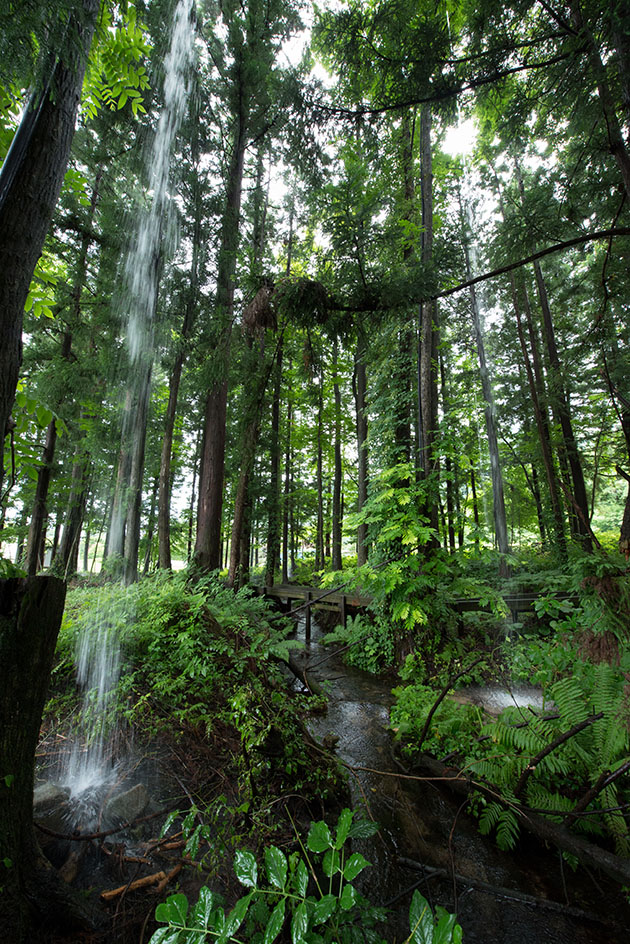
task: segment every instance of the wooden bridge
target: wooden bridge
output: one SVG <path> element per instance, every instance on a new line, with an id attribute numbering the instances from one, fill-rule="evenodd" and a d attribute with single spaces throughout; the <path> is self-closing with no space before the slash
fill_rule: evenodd
<path id="1" fill-rule="evenodd" d="M 348 612 L 356 612 L 368 606 L 372 599 L 368 594 L 363 595 L 337 588 L 329 590 L 307 586 L 282 584 L 272 586 L 258 587 L 258 592 L 269 598 L 278 600 L 287 613 L 295 614 L 305 612 L 307 639 L 311 629 L 311 611 L 313 607 L 328 610 L 337 610 L 339 614 L 339 621 L 345 628 Z M 535 604 L 542 594 L 533 592 L 505 595 L 503 599 L 510 612 L 512 622 L 517 622 L 520 614 L 535 612 Z M 453 604 L 458 613 L 473 612 L 491 612 L 491 605 L 474 598 L 453 600 Z M 579 599 L 576 595 L 558 593 L 553 596 L 557 601 L 578 603 Z M 299 601 L 298 607 L 291 605 Z"/>

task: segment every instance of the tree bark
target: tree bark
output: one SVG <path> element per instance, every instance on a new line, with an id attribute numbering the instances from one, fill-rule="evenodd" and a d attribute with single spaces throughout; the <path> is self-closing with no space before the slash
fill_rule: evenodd
<path id="1" fill-rule="evenodd" d="M 280 405 L 282 382 L 282 370 L 283 344 L 281 339 L 277 351 L 276 372 L 273 392 L 271 425 L 269 505 L 267 541 L 267 551 L 265 583 L 268 587 L 273 585 L 278 565 L 280 553 Z"/>
<path id="2" fill-rule="evenodd" d="M 66 34 L 69 38 L 67 48 L 60 51 L 50 84 L 42 93 L 43 98 L 32 129 L 21 153 L 17 167 L 13 167 L 8 154 L 0 178 L 2 197 L 0 207 L 0 380 L 0 441 L 4 441 L 14 400 L 22 358 L 22 328 L 24 307 L 34 269 L 41 252 L 63 182 L 73 137 L 88 53 L 90 48 L 100 5 L 99 0 L 82 0 L 79 13 L 73 16 Z M 0 495 L 2 491 L 3 461 L 0 456 Z M 27 120 L 32 124 L 32 114 L 26 114 L 24 128 Z M 11 175 L 9 182 L 3 179 L 10 169 Z"/>
<path id="3" fill-rule="evenodd" d="M 368 431 L 367 408 L 367 377 L 365 361 L 366 351 L 365 336 L 360 332 L 358 338 L 355 359 L 355 375 L 356 379 L 355 388 L 356 418 L 358 469 L 358 484 L 357 509 L 359 514 L 367 502 L 368 494 L 368 446 L 367 439 Z M 362 522 L 358 527 L 357 536 L 357 560 L 358 566 L 364 565 L 368 559 L 368 528 L 366 523 Z"/>
<path id="4" fill-rule="evenodd" d="M 323 367 L 319 377 L 317 420 L 317 448 L 316 471 L 317 505 L 315 570 L 324 569 L 325 563 L 324 530 L 324 504 L 323 491 L 324 487 L 323 476 L 323 447 L 322 443 L 323 433 Z"/>
<path id="5" fill-rule="evenodd" d="M 71 901 L 72 894 L 42 856 L 34 833 L 33 812 L 34 761 L 53 658 L 65 600 L 65 583 L 54 577 L 30 577 L 0 580 L 0 661 L 4 681 L 0 689 L 0 887 L 0 920 L 3 938 L 9 944 L 25 944 L 39 939 L 37 927 L 85 922 L 86 914 Z"/>
<path id="6" fill-rule="evenodd" d="M 341 398 L 338 374 L 338 342 L 336 337 L 333 344 L 333 381 L 335 412 L 334 417 L 334 468 L 332 514 L 332 570 L 342 570 L 342 459 L 341 436 Z"/>
<path id="7" fill-rule="evenodd" d="M 57 434 L 55 417 L 48 424 L 45 443 L 42 455 L 42 462 L 38 470 L 34 506 L 28 533 L 26 569 L 29 576 L 34 576 L 43 565 L 43 541 L 45 525 L 47 514 L 47 496 L 53 469 L 54 456 Z"/>

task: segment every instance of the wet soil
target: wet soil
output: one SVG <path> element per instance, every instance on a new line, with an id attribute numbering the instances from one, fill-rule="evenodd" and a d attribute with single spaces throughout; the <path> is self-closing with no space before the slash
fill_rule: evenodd
<path id="1" fill-rule="evenodd" d="M 386 937 L 403 942 L 409 933 L 407 916 L 412 887 L 418 887 L 432 905 L 439 905 L 458 914 L 465 944 L 548 944 L 626 944 L 630 927 L 630 909 L 621 889 L 604 876 L 588 875 L 583 868 L 574 874 L 556 850 L 545 849 L 524 834 L 515 852 L 503 852 L 478 832 L 476 821 L 466 813 L 466 805 L 431 780 L 401 775 L 387 730 L 392 699 L 389 684 L 346 665 L 321 644 L 321 633 L 314 620 L 311 637 L 304 651 L 297 654 L 309 677 L 323 683 L 329 692 L 328 712 L 310 721 L 310 731 L 319 738 L 331 735 L 337 738 L 337 753 L 349 769 L 353 805 L 381 824 L 379 835 L 357 847 L 372 864 L 360 891 L 375 904 L 391 904 L 394 914 Z M 304 625 L 299 625 L 297 635 L 304 640 Z"/>

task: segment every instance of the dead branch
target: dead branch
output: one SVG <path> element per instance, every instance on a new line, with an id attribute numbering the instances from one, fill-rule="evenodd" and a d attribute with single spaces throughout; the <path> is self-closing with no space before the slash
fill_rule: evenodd
<path id="1" fill-rule="evenodd" d="M 434 703 L 428 714 L 416 748 L 420 750 L 429 729 L 433 717 L 437 709 L 453 686 L 455 682 L 465 675 L 469 674 L 474 667 L 482 661 L 483 656 L 474 661 L 471 665 L 461 671 L 454 676 L 450 677 Z"/>
<path id="2" fill-rule="evenodd" d="M 604 717 L 604 712 L 599 712 L 576 724 L 569 730 L 559 735 L 549 744 L 537 754 L 523 770 L 514 790 L 514 795 L 519 798 L 531 774 L 542 760 L 557 748 L 590 725 Z"/>

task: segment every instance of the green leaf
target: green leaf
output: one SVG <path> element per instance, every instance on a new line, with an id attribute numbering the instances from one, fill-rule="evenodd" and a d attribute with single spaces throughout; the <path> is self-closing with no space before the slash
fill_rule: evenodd
<path id="1" fill-rule="evenodd" d="M 326 851 L 322 861 L 322 867 L 324 872 L 327 877 L 331 877 L 341 871 L 340 864 L 340 856 L 336 849 Z"/>
<path id="2" fill-rule="evenodd" d="M 307 839 L 307 848 L 313 852 L 324 852 L 333 846 L 332 836 L 328 827 L 325 822 L 320 821 L 311 825 Z"/>
<path id="3" fill-rule="evenodd" d="M 247 914 L 254 892 L 251 892 L 239 900 L 230 912 L 227 917 L 221 939 L 227 940 L 237 932 Z"/>
<path id="4" fill-rule="evenodd" d="M 359 820 L 353 822 L 349 831 L 349 836 L 352 838 L 362 838 L 360 839 L 370 838 L 378 832 L 379 828 L 379 824 L 369 820 Z"/>
<path id="5" fill-rule="evenodd" d="M 324 896 L 315 904 L 312 915 L 312 921 L 313 925 L 321 924 L 327 921 L 332 915 L 336 909 L 337 903 L 337 896 L 329 894 Z"/>
<path id="6" fill-rule="evenodd" d="M 409 939 L 410 944 L 433 944 L 433 931 L 434 927 L 433 914 L 425 898 L 416 890 L 413 895 L 410 907 L 409 917 L 411 933 Z"/>
<path id="7" fill-rule="evenodd" d="M 346 884 L 339 899 L 340 906 L 343 910 L 348 911 L 356 904 L 357 896 L 356 890 L 352 885 Z"/>
<path id="8" fill-rule="evenodd" d="M 285 855 L 275 846 L 265 847 L 265 863 L 269 882 L 277 888 L 282 890 L 285 888 L 287 877 L 287 861 Z"/>
<path id="9" fill-rule="evenodd" d="M 299 944 L 304 941 L 307 933 L 309 924 L 307 907 L 305 901 L 299 904 L 294 913 L 291 925 L 291 936 L 292 944 Z"/>
<path id="10" fill-rule="evenodd" d="M 296 868 L 293 879 L 294 886 L 296 891 L 300 896 L 305 897 L 307 893 L 309 875 L 308 877 L 308 871 L 303 861 L 300 859 Z"/>
<path id="11" fill-rule="evenodd" d="M 178 944 L 181 938 L 181 930 L 168 927 L 162 927 L 155 931 L 150 939 L 149 944 Z"/>
<path id="12" fill-rule="evenodd" d="M 433 944 L 454 944 L 454 942 L 461 941 L 461 928 L 457 922 L 457 916 L 446 911 L 446 910 L 438 906 L 436 913 L 438 920 L 433 932 Z M 456 936 L 459 931 L 459 938 Z"/>
<path id="13" fill-rule="evenodd" d="M 8 774 L 4 776 L 4 783 L 6 787 L 11 787 L 15 779 L 15 775 L 13 774 Z"/>
<path id="14" fill-rule="evenodd" d="M 284 922 L 286 899 L 282 898 L 280 902 L 276 906 L 271 914 L 264 933 L 263 944 L 271 944 L 279 934 L 282 928 Z"/>
<path id="15" fill-rule="evenodd" d="M 155 914 L 156 920 L 181 927 L 185 927 L 188 910 L 188 901 L 185 894 L 179 893 L 169 897 L 166 902 L 162 903 L 157 906 Z"/>
<path id="16" fill-rule="evenodd" d="M 198 901 L 191 911 L 190 922 L 198 927 L 205 929 L 209 928 L 212 913 L 219 903 L 218 897 L 208 888 L 204 886 L 201 888 Z"/>
<path id="17" fill-rule="evenodd" d="M 234 866 L 236 875 L 240 882 L 247 887 L 257 888 L 257 864 L 254 856 L 250 853 L 239 850 L 236 854 Z"/>
<path id="18" fill-rule="evenodd" d="M 352 823 L 353 817 L 353 811 L 346 808 L 341 811 L 337 825 L 335 843 L 335 848 L 338 850 L 342 848 L 348 837 Z"/>
<path id="19" fill-rule="evenodd" d="M 179 815 L 179 811 L 175 810 L 168 815 L 160 833 L 159 838 L 163 838 L 178 817 Z"/>
<path id="20" fill-rule="evenodd" d="M 352 881 L 362 872 L 364 868 L 371 864 L 359 853 L 353 853 L 347 861 L 343 870 L 343 876 L 346 881 Z"/>

